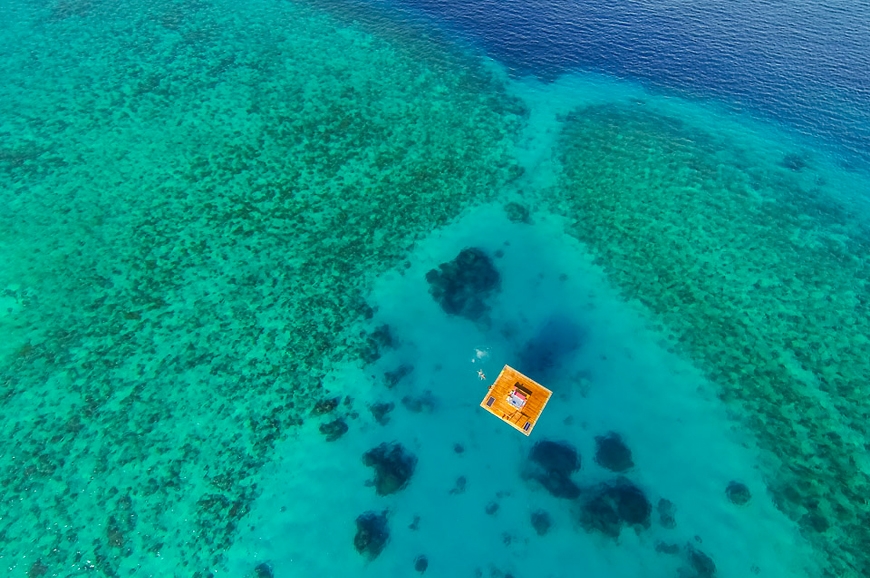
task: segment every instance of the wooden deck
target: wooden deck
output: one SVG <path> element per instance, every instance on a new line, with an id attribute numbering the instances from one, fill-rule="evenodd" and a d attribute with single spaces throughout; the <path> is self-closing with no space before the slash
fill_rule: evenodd
<path id="1" fill-rule="evenodd" d="M 551 391 L 506 364 L 501 372 L 489 389 L 480 406 L 527 436 L 530 434 L 552 394 Z"/>

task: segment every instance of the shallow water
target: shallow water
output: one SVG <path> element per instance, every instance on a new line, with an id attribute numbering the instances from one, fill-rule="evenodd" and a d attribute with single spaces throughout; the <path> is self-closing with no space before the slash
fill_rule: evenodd
<path id="1" fill-rule="evenodd" d="M 858 576 L 867 574 L 868 408 L 868 216 L 867 17 L 860 6 L 734 9 L 616 4 L 605 7 L 426 2 L 350 4 L 328 0 L 294 3 L 152 2 L 140 5 L 65 0 L 35 5 L 11 2 L 0 36 L 0 65 L 7 81 L 0 89 L 0 241 L 2 432 L 2 563 L 10 576 L 381 576 L 386 575 L 485 576 Z M 555 392 L 529 439 L 477 407 L 504 363 L 526 372 Z M 481 249 L 500 276 L 497 290 L 479 290 L 465 316 L 446 314 L 433 297 L 426 275 L 470 247 Z M 565 443 L 579 453 L 579 470 L 535 480 L 531 449 L 548 440 Z M 412 459 L 379 483 L 363 454 L 393 441 Z M 632 467 L 615 473 L 596 460 L 596 440 L 616 432 L 630 449 Z M 365 545 L 356 520 L 368 512 L 386 522 Z M 632 522 L 600 506 L 615 494 L 630 502 L 610 503 Z"/>

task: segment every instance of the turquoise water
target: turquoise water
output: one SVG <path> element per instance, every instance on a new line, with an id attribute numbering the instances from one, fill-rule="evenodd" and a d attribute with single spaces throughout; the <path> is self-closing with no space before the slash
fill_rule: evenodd
<path id="1" fill-rule="evenodd" d="M 155 2 L 138 6 L 66 0 L 35 5 L 10 2 L 0 36 L 0 200 L 0 294 L 2 429 L 1 565 L 8 576 L 442 576 L 860 576 L 868 573 L 868 445 L 867 206 L 870 184 L 850 131 L 843 147 L 764 111 L 737 112 L 732 102 L 579 67 L 537 77 L 407 9 L 324 2 Z M 526 438 L 477 407 L 505 363 L 526 372 L 555 392 L 533 434 Z M 448 314 L 433 296 L 429 272 L 451 262 L 466 248 L 478 248 L 499 275 L 495 289 L 481 286 L 481 270 L 462 277 L 457 299 L 471 298 L 463 314 Z M 549 441 L 579 460 L 579 468 L 535 464 Z M 618 467 L 597 451 L 615 433 L 628 448 L 631 465 Z M 379 473 L 371 452 L 386 442 L 402 459 Z"/>

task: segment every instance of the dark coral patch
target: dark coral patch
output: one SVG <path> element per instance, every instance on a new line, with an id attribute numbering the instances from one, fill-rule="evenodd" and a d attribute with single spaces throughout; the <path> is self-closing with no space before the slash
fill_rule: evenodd
<path id="1" fill-rule="evenodd" d="M 319 429 L 329 443 L 337 440 L 343 436 L 347 432 L 349 428 L 346 422 L 341 418 L 320 425 Z"/>
<path id="2" fill-rule="evenodd" d="M 528 208 L 524 205 L 514 202 L 509 202 L 504 207 L 505 212 L 509 220 L 515 223 L 519 223 L 528 224 L 530 221 L 530 213 Z"/>
<path id="3" fill-rule="evenodd" d="M 649 501 L 641 489 L 630 482 L 625 481 L 615 486 L 608 492 L 608 496 L 616 503 L 618 513 L 621 519 L 628 524 L 649 527 L 650 523 L 650 516 L 652 508 Z"/>
<path id="4" fill-rule="evenodd" d="M 395 406 L 392 402 L 385 403 L 381 402 L 376 402 L 370 406 L 371 413 L 376 421 L 381 425 L 386 425 L 389 421 L 389 413 L 391 413 Z"/>
<path id="5" fill-rule="evenodd" d="M 780 165 L 794 172 L 799 172 L 806 168 L 808 164 L 806 157 L 803 155 L 795 153 L 789 153 L 784 156 L 780 163 Z"/>
<path id="6" fill-rule="evenodd" d="M 811 528 L 816 532 L 820 534 L 826 532 L 831 525 L 825 517 L 816 512 L 808 512 L 801 517 L 800 522 L 802 526 Z"/>
<path id="7" fill-rule="evenodd" d="M 359 553 L 370 560 L 377 558 L 383 550 L 389 539 L 389 532 L 386 511 L 379 514 L 372 512 L 367 512 L 357 517 L 356 521 L 357 531 L 354 538 L 354 547 Z"/>
<path id="8" fill-rule="evenodd" d="M 751 493 L 748 487 L 743 483 L 735 481 L 731 481 L 726 488 L 726 495 L 731 502 L 737 505 L 744 505 L 750 501 L 751 497 Z"/>
<path id="9" fill-rule="evenodd" d="M 462 250 L 454 260 L 440 265 L 427 273 L 426 278 L 430 286 L 430 293 L 447 314 L 461 316 L 474 321 L 482 320 L 490 309 L 486 302 L 492 291 L 499 289 L 501 278 L 491 259 L 479 248 L 467 248 Z"/>
<path id="10" fill-rule="evenodd" d="M 364 333 L 360 336 L 365 337 L 365 341 L 361 348 L 360 355 L 361 359 L 367 364 L 375 362 L 383 355 L 383 351 L 388 348 L 395 348 L 397 343 L 393 335 L 389 325 L 381 325 L 367 336 Z"/>
<path id="11" fill-rule="evenodd" d="M 390 326 L 386 324 L 382 324 L 373 331 L 370 338 L 375 341 L 379 347 L 386 348 L 393 348 L 397 346 L 397 341 Z"/>
<path id="12" fill-rule="evenodd" d="M 641 489 L 625 478 L 621 478 L 612 483 L 604 484 L 587 500 L 580 507 L 580 523 L 588 531 L 596 530 L 610 536 L 617 537 L 624 525 L 649 527 L 652 508 L 651 504 Z"/>
<path id="13" fill-rule="evenodd" d="M 419 555 L 415 560 L 414 569 L 421 574 L 425 572 L 428 568 L 428 558 L 424 555 Z"/>
<path id="14" fill-rule="evenodd" d="M 340 395 L 339 397 L 329 398 L 320 400 L 317 402 L 311 412 L 316 415 L 323 415 L 332 412 L 339 404 L 341 400 Z"/>
<path id="15" fill-rule="evenodd" d="M 536 443 L 533 447 L 530 453 L 530 459 L 548 471 L 556 471 L 568 475 L 580 469 L 581 465 L 581 460 L 579 455 L 575 448 L 565 442 L 556 442 L 548 440 L 544 440 Z"/>
<path id="16" fill-rule="evenodd" d="M 657 511 L 659 515 L 659 519 L 662 526 L 667 529 L 672 529 L 676 527 L 675 513 L 676 509 L 675 505 L 669 500 L 663 498 L 659 500 L 657 507 Z"/>
<path id="17" fill-rule="evenodd" d="M 552 524 L 551 516 L 545 511 L 541 510 L 537 510 L 531 514 L 531 523 L 537 534 L 540 536 L 547 534 Z"/>
<path id="18" fill-rule="evenodd" d="M 596 450 L 595 459 L 596 463 L 609 470 L 616 472 L 623 472 L 633 467 L 632 453 L 619 434 L 611 432 L 605 436 L 598 436 L 595 438 L 596 442 Z"/>
<path id="19" fill-rule="evenodd" d="M 375 476 L 374 485 L 379 495 L 386 495 L 394 493 L 406 487 L 415 470 L 417 458 L 405 449 L 401 444 L 395 443 L 390 444 L 384 443 L 363 454 L 364 465 L 375 468 Z"/>
<path id="20" fill-rule="evenodd" d="M 402 364 L 397 369 L 390 371 L 384 373 L 384 382 L 387 387 L 391 389 L 395 387 L 402 380 L 407 376 L 412 373 L 414 368 L 413 365 L 407 364 Z"/>
<path id="21" fill-rule="evenodd" d="M 405 408 L 414 413 L 430 413 L 434 410 L 436 405 L 434 395 L 429 391 L 425 391 L 421 396 L 404 396 L 401 401 Z"/>
<path id="22" fill-rule="evenodd" d="M 565 442 L 557 442 L 545 440 L 536 443 L 531 450 L 528 463 L 523 474 L 525 478 L 536 480 L 555 497 L 571 499 L 577 498 L 580 494 L 580 489 L 571 478 L 572 473 L 580 469 L 581 463 L 580 456 L 574 448 Z"/>
<path id="23" fill-rule="evenodd" d="M 655 545 L 655 551 L 661 553 L 670 555 L 674 555 L 680 553 L 680 547 L 678 544 L 674 544 L 666 543 L 662 541 L 657 541 Z"/>
<path id="24" fill-rule="evenodd" d="M 711 557 L 699 550 L 690 544 L 686 546 L 688 562 L 693 572 L 693 578 L 713 578 L 716 573 L 716 566 Z"/>
<path id="25" fill-rule="evenodd" d="M 28 572 L 28 578 L 40 578 L 46 575 L 49 570 L 48 566 L 44 564 L 41 560 L 36 560 L 31 566 Z"/>

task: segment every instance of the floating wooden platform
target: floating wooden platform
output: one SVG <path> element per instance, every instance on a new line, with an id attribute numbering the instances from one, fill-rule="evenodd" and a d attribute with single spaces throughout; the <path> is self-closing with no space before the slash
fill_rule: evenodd
<path id="1" fill-rule="evenodd" d="M 480 406 L 527 436 L 530 434 L 552 394 L 550 390 L 541 385 L 507 365 L 505 365 L 481 403 Z"/>

